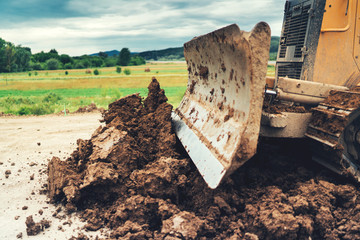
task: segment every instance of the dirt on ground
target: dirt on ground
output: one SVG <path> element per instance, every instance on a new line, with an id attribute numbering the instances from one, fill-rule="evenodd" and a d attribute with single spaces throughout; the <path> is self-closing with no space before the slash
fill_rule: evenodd
<path id="1" fill-rule="evenodd" d="M 92 112 L 97 111 L 104 112 L 104 109 L 102 108 L 98 108 L 95 103 L 92 103 L 87 106 L 80 107 L 73 113 L 79 113 Z"/>
<path id="2" fill-rule="evenodd" d="M 73 235 L 83 234 L 82 227 L 85 223 L 81 222 L 77 213 L 66 214 L 63 207 L 50 204 L 47 194 L 47 165 L 52 157 L 56 156 L 64 160 L 76 149 L 76 140 L 80 138 L 89 139 L 91 135 L 100 125 L 99 120 L 102 115 L 98 112 L 61 115 L 56 114 L 40 116 L 0 116 L 0 130 L 1 134 L 0 145 L 0 239 L 68 239 Z M 86 233 L 87 236 L 100 235 L 100 233 Z M 26 234 L 29 228 L 29 234 L 37 233 L 36 236 Z M 31 215 L 34 222 L 27 220 Z M 49 228 L 45 222 L 49 221 Z"/>
<path id="3" fill-rule="evenodd" d="M 67 213 L 77 212 L 86 222 L 84 228 L 88 231 L 100 231 L 104 229 L 111 229 L 106 238 L 117 239 L 355 239 L 360 239 L 360 204 L 358 185 L 350 181 L 333 174 L 311 161 L 308 143 L 303 140 L 292 141 L 286 140 L 260 139 L 257 155 L 236 172 L 215 190 L 209 189 L 176 138 L 171 126 L 170 117 L 172 106 L 166 103 L 167 99 L 157 80 L 153 79 L 149 87 L 149 96 L 144 100 L 137 94 L 128 96 L 110 104 L 109 109 L 103 115 L 104 126 L 98 128 L 89 140 L 78 140 L 76 150 L 64 161 L 54 156 L 48 164 L 48 186 L 49 196 L 52 202 L 64 205 Z M 71 239 L 86 239 L 86 235 L 80 234 Z"/>

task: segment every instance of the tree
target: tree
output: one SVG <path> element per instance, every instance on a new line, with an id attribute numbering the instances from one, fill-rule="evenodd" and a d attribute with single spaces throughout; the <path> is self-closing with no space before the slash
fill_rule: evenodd
<path id="1" fill-rule="evenodd" d="M 114 57 L 109 57 L 104 59 L 105 65 L 107 67 L 111 67 L 116 66 L 117 62 L 118 62 L 118 58 Z"/>
<path id="2" fill-rule="evenodd" d="M 5 53 L 6 41 L 0 38 L 0 72 L 5 72 L 6 70 L 6 58 Z"/>
<path id="3" fill-rule="evenodd" d="M 55 59 L 56 58 L 52 58 L 46 61 L 48 71 L 49 70 L 57 70 L 59 68 L 60 64 L 59 60 Z"/>
<path id="4" fill-rule="evenodd" d="M 67 69 L 72 69 L 73 67 L 74 66 L 70 63 L 66 63 L 65 65 L 64 63 L 64 68 Z"/>
<path id="5" fill-rule="evenodd" d="M 122 49 L 119 54 L 118 64 L 122 66 L 128 66 L 130 62 L 131 56 L 130 52 L 128 48 L 122 48 Z"/>
<path id="6" fill-rule="evenodd" d="M 92 67 L 101 67 L 104 63 L 103 59 L 97 56 L 93 56 L 91 59 L 91 63 Z"/>
<path id="7" fill-rule="evenodd" d="M 142 65 L 146 63 L 145 59 L 139 56 L 133 56 L 135 57 L 131 57 L 130 64 L 131 65 L 136 65 L 134 66 L 141 65 Z"/>
<path id="8" fill-rule="evenodd" d="M 5 68 L 7 72 L 11 72 L 15 67 L 15 49 L 13 44 L 9 42 L 6 43 L 5 52 L 6 64 Z"/>
<path id="9" fill-rule="evenodd" d="M 100 52 L 98 53 L 99 57 L 103 58 L 107 58 L 108 56 L 108 54 L 104 52 Z"/>
<path id="10" fill-rule="evenodd" d="M 48 52 L 50 53 L 58 55 L 58 53 L 56 49 L 52 49 Z"/>
<path id="11" fill-rule="evenodd" d="M 25 71 L 29 70 L 29 66 L 31 57 L 31 49 L 29 52 L 29 48 L 24 48 L 20 46 L 17 46 L 15 49 L 15 59 L 17 66 L 17 71 Z"/>
<path id="12" fill-rule="evenodd" d="M 59 56 L 59 59 L 64 65 L 68 63 L 73 63 L 73 59 L 68 55 L 67 54 L 63 54 Z"/>

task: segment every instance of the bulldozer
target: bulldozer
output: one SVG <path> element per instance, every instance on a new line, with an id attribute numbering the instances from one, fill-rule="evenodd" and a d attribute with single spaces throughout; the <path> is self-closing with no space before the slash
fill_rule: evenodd
<path id="1" fill-rule="evenodd" d="M 282 138 L 306 138 L 312 151 L 312 159 L 341 175 L 350 176 L 360 182 L 360 92 L 357 88 L 360 78 L 360 0 L 286 0 L 282 27 L 275 69 L 275 77 L 267 77 L 267 72 L 271 32 L 269 25 L 261 21 L 249 32 L 244 31 L 234 24 L 194 38 L 184 44 L 184 53 L 187 64 L 188 76 L 187 89 L 181 102 L 172 114 L 172 122 L 177 136 L 209 187 L 215 189 L 222 181 L 255 155 L 259 137 Z"/>

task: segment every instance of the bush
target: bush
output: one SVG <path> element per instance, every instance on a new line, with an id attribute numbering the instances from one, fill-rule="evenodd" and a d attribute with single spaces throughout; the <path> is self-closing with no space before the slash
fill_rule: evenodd
<path id="1" fill-rule="evenodd" d="M 44 97 L 43 102 L 51 103 L 55 103 L 59 101 L 60 100 L 62 100 L 62 97 L 59 95 L 55 93 L 49 93 L 48 95 Z"/>
<path id="2" fill-rule="evenodd" d="M 68 75 L 68 71 L 65 71 L 65 75 Z"/>
<path id="3" fill-rule="evenodd" d="M 121 73 L 121 68 L 120 67 L 116 67 L 116 71 L 117 73 Z"/>
<path id="4" fill-rule="evenodd" d="M 30 71 L 28 74 L 28 75 L 30 78 L 32 74 L 31 73 Z"/>
<path id="5" fill-rule="evenodd" d="M 124 74 L 128 75 L 132 74 L 131 73 L 130 69 L 124 69 Z"/>
<path id="6" fill-rule="evenodd" d="M 34 70 L 42 70 L 43 69 L 41 64 L 39 63 L 34 63 L 29 65 L 31 66 L 30 67 Z"/>
<path id="7" fill-rule="evenodd" d="M 22 107 L 16 112 L 20 115 L 27 115 L 31 114 L 31 109 L 28 107 Z"/>
<path id="8" fill-rule="evenodd" d="M 64 66 L 65 69 L 72 69 L 72 64 L 70 63 L 66 63 Z"/>
<path id="9" fill-rule="evenodd" d="M 93 75 L 99 75 L 99 73 L 98 69 L 95 69 L 93 73 L 95 74 Z"/>
<path id="10" fill-rule="evenodd" d="M 49 107 L 41 105 L 39 106 L 37 105 L 31 108 L 31 113 L 35 115 L 43 115 L 47 114 L 52 113 L 52 112 Z"/>

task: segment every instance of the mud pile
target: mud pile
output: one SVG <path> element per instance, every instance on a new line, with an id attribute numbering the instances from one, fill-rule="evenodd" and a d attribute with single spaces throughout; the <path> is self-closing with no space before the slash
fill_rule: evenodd
<path id="1" fill-rule="evenodd" d="M 96 104 L 94 103 L 89 104 L 88 106 L 80 107 L 74 112 L 76 113 L 80 113 L 91 112 L 98 111 L 102 112 L 105 110 L 102 108 L 97 108 Z"/>
<path id="2" fill-rule="evenodd" d="M 260 140 L 258 154 L 229 178 L 217 190 L 210 190 L 185 154 L 172 131 L 170 117 L 172 106 L 166 103 L 167 99 L 154 78 L 149 87 L 149 96 L 143 102 L 139 95 L 131 95 L 112 103 L 104 114 L 105 126 L 97 128 L 90 140 L 78 140 L 78 148 L 65 162 L 55 157 L 49 162 L 49 190 L 51 201 L 63 203 L 69 211 L 79 211 L 87 222 L 86 229 L 94 231 L 106 227 L 111 229 L 110 238 L 117 239 L 245 239 L 333 239 L 360 239 L 360 201 L 357 197 L 360 193 L 354 185 L 311 162 L 306 142 L 272 141 L 265 139 Z"/>

